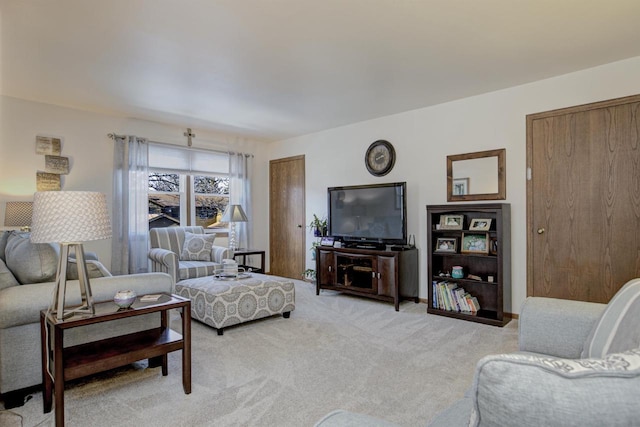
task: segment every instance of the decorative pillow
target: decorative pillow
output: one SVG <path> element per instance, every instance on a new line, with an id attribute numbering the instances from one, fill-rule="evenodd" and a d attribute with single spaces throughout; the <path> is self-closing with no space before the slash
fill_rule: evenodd
<path id="1" fill-rule="evenodd" d="M 617 353 L 640 347 L 640 329 L 637 324 L 640 317 L 640 277 L 629 281 L 618 291 L 610 301 L 599 319 L 594 326 L 584 345 L 581 358 L 600 358 L 610 353 Z"/>
<path id="2" fill-rule="evenodd" d="M 18 234 L 10 234 L 5 251 L 6 265 L 21 284 L 29 284 L 46 282 L 55 280 L 58 262 L 58 253 L 54 245 L 45 243 L 39 244 L 31 243 L 28 233 Z"/>
<path id="3" fill-rule="evenodd" d="M 20 284 L 11 272 L 6 266 L 4 262 L 0 258 L 0 290 L 10 287 L 15 286 Z"/>
<path id="4" fill-rule="evenodd" d="M 182 251 L 180 256 L 180 260 L 185 261 L 211 261 L 211 252 L 216 234 L 196 234 L 188 232 L 185 232 L 185 239 Z"/>
<path id="5" fill-rule="evenodd" d="M 87 271 L 89 279 L 111 276 L 110 272 L 99 261 L 95 260 L 85 259 Z M 77 260 L 74 258 L 69 258 L 67 266 L 67 280 L 76 280 L 79 278 L 77 264 Z"/>
<path id="6" fill-rule="evenodd" d="M 548 356 L 520 353 L 488 356 L 478 362 L 472 390 L 473 406 L 469 426 L 477 427 L 481 426 L 514 425 L 532 427 L 556 425 L 561 426 L 619 426 L 636 425 L 638 418 L 637 403 L 640 399 L 640 348 L 626 352 L 611 354 L 601 359 L 565 359 Z"/>
<path id="7" fill-rule="evenodd" d="M 5 250 L 9 235 L 13 233 L 10 231 L 3 231 L 0 235 L 0 258 L 2 261 L 6 261 L 5 252 Z"/>

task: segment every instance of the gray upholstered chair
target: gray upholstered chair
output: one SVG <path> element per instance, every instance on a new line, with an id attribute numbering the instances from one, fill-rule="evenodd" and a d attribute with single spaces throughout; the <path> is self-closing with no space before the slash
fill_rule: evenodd
<path id="1" fill-rule="evenodd" d="M 519 352 L 484 357 L 477 365 L 472 387 L 465 396 L 432 420 L 429 427 L 479 426 L 623 426 L 640 425 L 640 284 L 640 279 L 633 279 L 620 289 L 607 305 L 547 298 L 527 298 L 521 310 L 519 328 Z M 366 426 L 390 427 L 394 424 L 363 415 L 341 410 L 330 413 L 317 423 L 317 427 L 345 427 Z"/>
<path id="2" fill-rule="evenodd" d="M 150 229 L 150 250 L 149 255 L 153 272 L 162 272 L 170 274 L 176 283 L 181 280 L 212 275 L 216 269 L 221 268 L 222 260 L 232 255 L 228 248 L 214 245 L 215 234 L 205 234 L 204 228 L 200 226 L 176 227 L 156 228 Z"/>

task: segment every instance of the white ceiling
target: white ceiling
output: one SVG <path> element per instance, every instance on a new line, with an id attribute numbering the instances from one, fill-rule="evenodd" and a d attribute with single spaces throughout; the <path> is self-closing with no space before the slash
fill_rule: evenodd
<path id="1" fill-rule="evenodd" d="M 640 55 L 640 0 L 0 0 L 1 94 L 19 98 L 175 124 L 180 126 L 223 131 L 268 139 L 281 139 L 467 97 Z"/>

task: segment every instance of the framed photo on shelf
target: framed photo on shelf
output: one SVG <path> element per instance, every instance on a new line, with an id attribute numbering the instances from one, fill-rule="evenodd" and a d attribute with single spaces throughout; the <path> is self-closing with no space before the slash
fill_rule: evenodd
<path id="1" fill-rule="evenodd" d="M 481 218 L 476 218 L 472 219 L 469 226 L 469 230 L 476 231 L 487 231 L 489 230 L 491 225 L 492 219 L 488 218 L 489 219 Z"/>
<path id="2" fill-rule="evenodd" d="M 464 219 L 464 215 L 442 215 L 440 218 L 440 229 L 461 230 L 463 229 Z"/>
<path id="3" fill-rule="evenodd" d="M 444 253 L 457 253 L 457 238 L 453 237 L 445 237 L 441 238 L 437 238 L 435 252 Z"/>
<path id="4" fill-rule="evenodd" d="M 470 254 L 474 253 L 479 254 L 489 254 L 489 239 L 487 233 L 462 233 L 461 253 L 466 253 Z"/>

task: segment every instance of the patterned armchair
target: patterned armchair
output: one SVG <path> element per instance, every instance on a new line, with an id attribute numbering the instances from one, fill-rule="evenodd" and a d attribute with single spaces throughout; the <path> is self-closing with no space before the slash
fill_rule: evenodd
<path id="1" fill-rule="evenodd" d="M 151 248 L 149 254 L 153 272 L 165 272 L 172 276 L 174 283 L 187 279 L 212 275 L 216 269 L 221 268 L 222 260 L 232 255 L 228 248 L 212 245 L 216 234 L 204 234 L 204 227 L 198 226 L 178 227 L 154 228 L 150 230 L 150 244 Z"/>
<path id="2" fill-rule="evenodd" d="M 638 425 L 640 391 L 640 278 L 631 280 L 620 289 L 607 305 L 575 301 L 536 297 L 528 298 L 522 306 L 519 322 L 519 352 L 485 357 L 478 362 L 472 386 L 463 398 L 435 417 L 428 427 L 443 427 L 468 426 L 472 427 L 516 425 L 520 427 L 557 426 L 625 426 Z M 316 427 L 392 427 L 394 424 L 365 415 L 337 409 L 316 423 Z"/>

